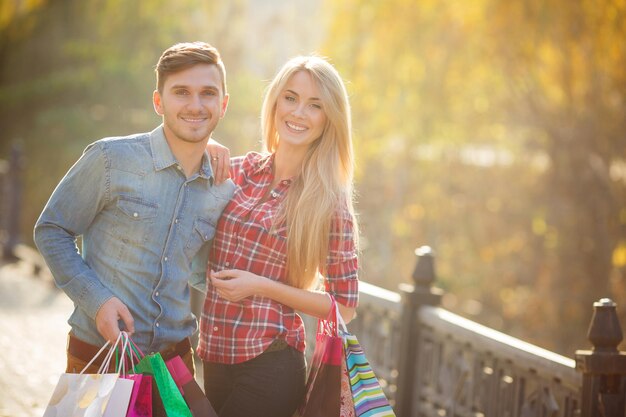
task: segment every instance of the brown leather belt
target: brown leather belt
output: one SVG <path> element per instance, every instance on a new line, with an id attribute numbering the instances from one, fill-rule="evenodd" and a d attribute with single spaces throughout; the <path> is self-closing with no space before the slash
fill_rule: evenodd
<path id="1" fill-rule="evenodd" d="M 88 362 L 97 354 L 101 347 L 95 346 L 81 340 L 69 333 L 67 351 L 71 355 L 86 362 Z M 188 337 L 179 342 L 168 347 L 160 352 L 164 362 L 176 356 L 183 356 L 191 351 L 191 343 Z M 103 352 L 92 364 L 96 366 L 100 366 L 106 355 Z M 152 352 L 143 352 L 147 354 Z"/>

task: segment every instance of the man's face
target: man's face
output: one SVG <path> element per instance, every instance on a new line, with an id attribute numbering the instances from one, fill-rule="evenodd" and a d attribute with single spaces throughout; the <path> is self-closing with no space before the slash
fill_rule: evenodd
<path id="1" fill-rule="evenodd" d="M 199 64 L 168 76 L 164 83 L 162 93 L 155 91 L 153 95 L 153 103 L 156 112 L 163 117 L 165 134 L 169 141 L 181 141 L 189 143 L 205 142 L 209 137 L 226 111 L 228 101 L 228 97 L 222 90 L 220 73 L 215 65 L 205 64 Z"/>

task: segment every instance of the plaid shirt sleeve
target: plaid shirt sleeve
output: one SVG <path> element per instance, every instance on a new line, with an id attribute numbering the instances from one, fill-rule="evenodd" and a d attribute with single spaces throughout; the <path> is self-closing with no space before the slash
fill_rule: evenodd
<path id="1" fill-rule="evenodd" d="M 348 307 L 357 307 L 358 303 L 358 258 L 354 228 L 353 218 L 347 208 L 343 208 L 336 213 L 331 222 L 331 227 L 329 249 L 326 272 L 325 287 L 326 292 L 332 294 L 338 302 Z"/>
<path id="2" fill-rule="evenodd" d="M 231 179 L 235 180 L 241 172 L 243 164 L 246 158 L 245 156 L 237 156 L 235 157 L 231 157 L 230 159 L 230 163 L 229 170 Z"/>

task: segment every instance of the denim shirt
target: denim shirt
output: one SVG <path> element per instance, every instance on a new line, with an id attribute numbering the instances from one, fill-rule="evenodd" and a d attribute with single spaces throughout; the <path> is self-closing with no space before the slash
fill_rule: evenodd
<path id="1" fill-rule="evenodd" d="M 93 345 L 102 345 L 105 341 L 96 330 L 95 317 L 101 305 L 115 295 L 128 307 L 134 319 L 135 329 L 133 339 L 145 353 L 158 351 L 191 335 L 197 330 L 196 317 L 191 313 L 189 283 L 204 291 L 204 286 L 209 245 L 214 236 L 216 223 L 235 188 L 231 180 L 214 186 L 208 155 L 205 151 L 199 172 L 187 178 L 170 150 L 161 127 L 151 132 L 125 137 L 105 138 L 90 145 L 57 186 L 35 226 L 35 242 L 52 272 L 56 283 L 74 302 L 75 308 L 68 322 L 75 336 Z M 82 236 L 82 251 L 77 251 L 76 236 Z"/>

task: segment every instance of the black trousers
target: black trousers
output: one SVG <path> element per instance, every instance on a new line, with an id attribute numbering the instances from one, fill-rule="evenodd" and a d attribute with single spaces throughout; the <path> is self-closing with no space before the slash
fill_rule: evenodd
<path id="1" fill-rule="evenodd" d="M 220 417 L 291 417 L 303 399 L 305 391 L 306 375 L 306 363 L 304 354 L 290 347 L 281 350 L 266 352 L 251 360 L 238 364 L 231 365 L 208 362 L 203 362 L 205 392 L 212 405 Z"/>

